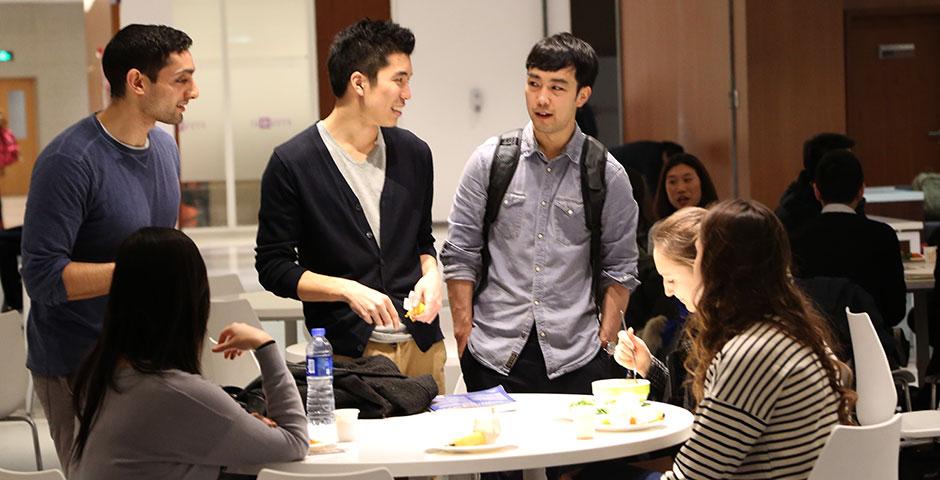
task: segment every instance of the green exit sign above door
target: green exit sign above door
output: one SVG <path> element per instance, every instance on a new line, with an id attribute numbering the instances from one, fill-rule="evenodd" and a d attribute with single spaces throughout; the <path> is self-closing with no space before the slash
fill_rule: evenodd
<path id="1" fill-rule="evenodd" d="M 0 63 L 9 62 L 13 61 L 14 57 L 13 52 L 9 50 L 0 49 Z"/>

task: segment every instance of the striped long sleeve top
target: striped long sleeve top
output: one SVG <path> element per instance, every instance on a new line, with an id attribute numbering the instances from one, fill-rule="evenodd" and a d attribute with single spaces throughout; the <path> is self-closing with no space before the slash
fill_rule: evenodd
<path id="1" fill-rule="evenodd" d="M 663 479 L 803 479 L 807 478 L 832 428 L 838 421 L 837 411 L 839 396 L 830 385 L 821 363 L 811 350 L 785 334 L 771 322 L 761 322 L 731 339 L 713 359 L 706 373 L 704 396 L 697 409 L 691 437 L 680 449 L 671 472 L 664 473 Z"/>

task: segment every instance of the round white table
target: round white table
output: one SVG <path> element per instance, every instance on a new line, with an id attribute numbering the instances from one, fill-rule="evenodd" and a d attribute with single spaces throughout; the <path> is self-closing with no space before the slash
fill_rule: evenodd
<path id="1" fill-rule="evenodd" d="M 514 394 L 515 404 L 496 407 L 503 432 L 497 442 L 511 445 L 498 450 L 478 453 L 451 453 L 440 451 L 438 447 L 471 431 L 476 409 L 455 409 L 377 420 L 359 420 L 357 438 L 354 442 L 338 443 L 341 452 L 309 455 L 301 462 L 236 467 L 228 470 L 243 473 L 254 473 L 263 468 L 299 473 L 345 473 L 384 466 L 396 477 L 454 475 L 495 471 L 524 470 L 597 461 L 637 455 L 677 445 L 690 437 L 694 415 L 688 411 L 668 404 L 658 404 L 665 412 L 665 419 L 661 425 L 644 430 L 625 432 L 595 432 L 594 438 L 585 440 L 576 438 L 573 422 L 564 418 L 570 404 L 585 396 L 577 395 Z"/>

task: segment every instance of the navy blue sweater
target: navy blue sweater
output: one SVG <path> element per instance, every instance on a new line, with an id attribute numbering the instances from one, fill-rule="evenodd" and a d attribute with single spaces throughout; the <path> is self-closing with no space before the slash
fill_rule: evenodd
<path id="1" fill-rule="evenodd" d="M 431 152 L 426 143 L 410 132 L 399 128 L 381 128 L 386 145 L 386 178 L 380 201 L 381 234 L 382 245 L 378 245 L 357 198 L 337 168 L 314 124 L 275 149 L 262 178 L 256 262 L 260 283 L 268 290 L 282 297 L 297 298 L 297 284 L 304 271 L 354 280 L 389 296 L 419 348 L 424 351 L 443 337 L 437 318 L 430 324 L 412 322 L 404 317 L 403 300 L 421 277 L 420 255 L 436 255 L 431 224 L 431 209 L 433 194 L 433 169 Z M 323 327 L 335 353 L 355 357 L 360 357 L 374 327 L 357 316 L 345 302 L 304 302 L 304 311 L 307 328 Z"/>
<path id="2" fill-rule="evenodd" d="M 157 128 L 148 133 L 150 147 L 142 150 L 128 148 L 110 137 L 92 115 L 63 131 L 39 155 L 33 171 L 24 220 L 22 244 L 23 263 L 22 277 L 32 302 L 28 322 L 28 367 L 35 373 L 45 375 L 67 375 L 74 372 L 98 338 L 107 304 L 107 296 L 68 302 L 61 272 L 70 261 L 102 263 L 114 261 L 118 247 L 133 232 L 147 226 L 172 227 L 176 224 L 180 202 L 179 153 L 173 138 Z"/>

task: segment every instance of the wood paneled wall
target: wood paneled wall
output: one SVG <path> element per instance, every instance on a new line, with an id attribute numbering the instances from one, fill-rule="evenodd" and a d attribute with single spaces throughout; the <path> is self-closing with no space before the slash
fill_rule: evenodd
<path id="1" fill-rule="evenodd" d="M 731 145 L 731 33 L 729 7 L 734 10 L 734 56 L 739 104 L 737 114 L 739 194 L 775 206 L 787 185 L 802 168 L 802 142 L 812 134 L 823 131 L 845 131 L 843 36 L 843 1 L 796 0 L 785 2 L 770 0 L 705 0 L 693 2 L 678 0 L 621 0 L 625 133 L 626 141 L 676 139 L 690 152 L 700 157 L 709 169 L 722 199 L 732 194 Z"/>
<path id="2" fill-rule="evenodd" d="M 730 83 L 728 4 L 726 0 L 707 0 L 692 2 L 680 0 L 622 0 L 621 6 L 624 106 L 624 137 L 626 141 L 649 140 L 674 140 L 683 145 L 687 151 L 699 157 L 707 166 L 721 197 L 729 197 L 731 190 L 730 146 L 731 120 L 729 97 Z"/>
<path id="3" fill-rule="evenodd" d="M 800 0 L 783 2 L 771 0 L 747 0 L 744 15 L 738 27 L 743 28 L 745 45 L 737 45 L 746 50 L 744 63 L 737 65 L 737 79 L 746 78 L 746 116 L 739 117 L 739 123 L 747 126 L 740 138 L 747 143 L 746 151 L 739 151 L 739 156 L 749 165 L 749 176 L 741 178 L 749 185 L 749 196 L 770 206 L 775 206 L 788 183 L 794 179 L 802 168 L 802 143 L 811 136 L 824 131 L 845 132 L 845 95 L 843 9 L 841 1 Z"/>

